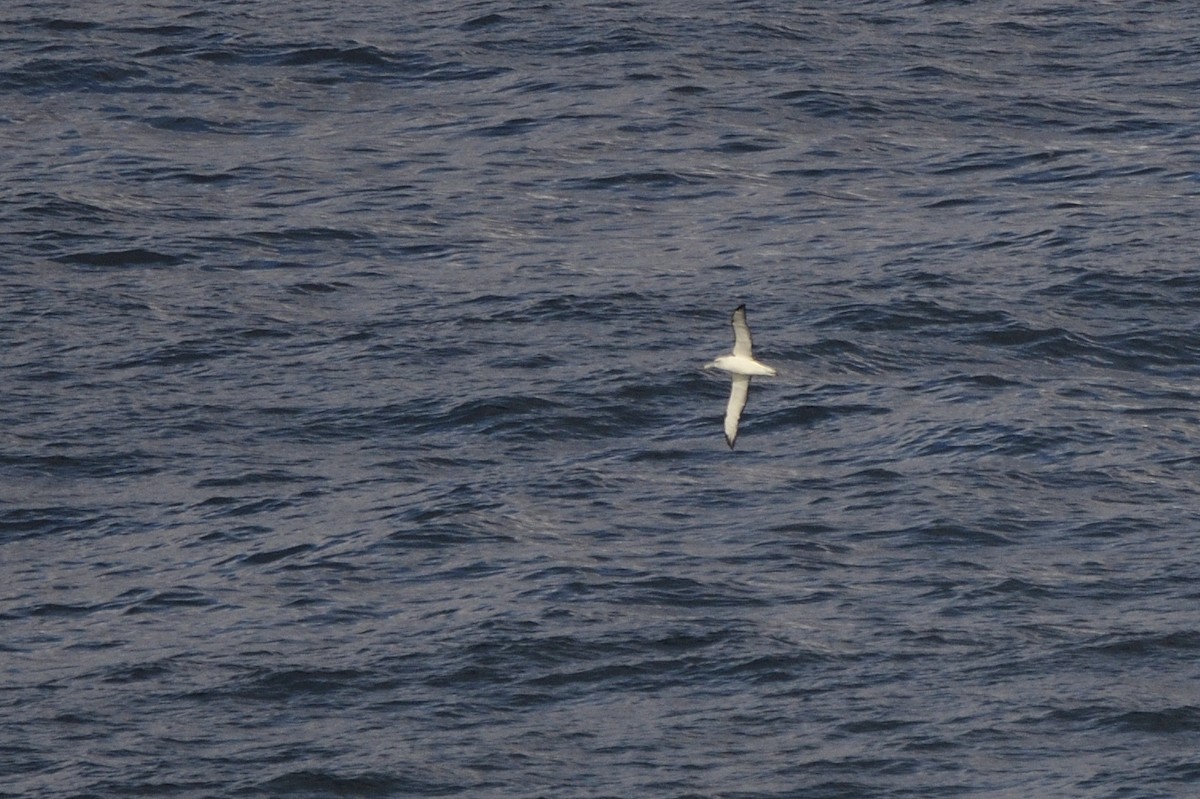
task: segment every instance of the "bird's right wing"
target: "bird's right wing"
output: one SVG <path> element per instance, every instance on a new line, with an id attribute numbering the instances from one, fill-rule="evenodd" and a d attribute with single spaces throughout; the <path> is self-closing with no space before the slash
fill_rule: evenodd
<path id="1" fill-rule="evenodd" d="M 724 430 L 727 443 L 732 450 L 737 436 L 740 416 L 746 404 L 750 380 L 749 376 L 735 374 L 732 378 L 732 385 L 724 422 Z"/>
<path id="2" fill-rule="evenodd" d="M 736 356 L 752 358 L 752 341 L 746 318 L 745 304 L 741 304 L 734 312 L 732 316 L 732 323 L 735 339 L 732 353 Z"/>

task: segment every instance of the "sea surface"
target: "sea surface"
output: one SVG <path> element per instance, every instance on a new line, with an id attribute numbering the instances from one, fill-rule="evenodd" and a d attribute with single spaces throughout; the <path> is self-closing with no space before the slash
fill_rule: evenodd
<path id="1" fill-rule="evenodd" d="M 1200 794 L 1200 7 L 1192 2 L 645 0 L 506 2 L 17 0 L 0 12 L 0 798 L 281 797 L 972 799 L 1172 799 Z M 731 347 L 730 312 L 746 303 L 757 356 L 780 374 L 754 380 L 735 450 L 721 435 L 729 378 L 701 367 Z"/>

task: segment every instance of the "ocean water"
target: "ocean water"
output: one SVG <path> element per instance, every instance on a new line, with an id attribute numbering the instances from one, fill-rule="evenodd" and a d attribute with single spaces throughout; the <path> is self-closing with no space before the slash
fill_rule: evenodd
<path id="1" fill-rule="evenodd" d="M 0 797 L 921 797 L 1190 797 L 1200 783 L 1200 224 L 1199 9 L 1186 2 L 584 2 L 9 2 L 0 15 Z M 721 437 L 728 378 L 700 368 L 731 345 L 730 311 L 746 302 L 758 356 L 780 375 L 754 380 L 735 451 Z"/>

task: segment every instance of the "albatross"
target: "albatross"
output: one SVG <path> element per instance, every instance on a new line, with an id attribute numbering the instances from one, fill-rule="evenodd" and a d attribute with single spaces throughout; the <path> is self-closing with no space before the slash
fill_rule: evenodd
<path id="1" fill-rule="evenodd" d="M 732 325 L 734 333 L 734 346 L 731 354 L 723 355 L 705 365 L 705 369 L 714 368 L 730 372 L 732 376 L 732 386 L 724 421 L 725 440 L 732 450 L 737 437 L 740 416 L 746 403 L 751 376 L 776 376 L 776 370 L 753 359 L 751 334 L 746 319 L 746 305 L 741 303 L 734 311 L 732 317 Z"/>

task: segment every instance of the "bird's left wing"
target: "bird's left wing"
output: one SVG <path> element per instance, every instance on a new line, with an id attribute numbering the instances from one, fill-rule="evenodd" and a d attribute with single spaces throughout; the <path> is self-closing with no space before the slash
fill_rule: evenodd
<path id="1" fill-rule="evenodd" d="M 732 450 L 737 437 L 739 420 L 747 401 L 748 391 L 750 380 L 749 376 L 735 374 L 732 378 L 732 385 L 724 422 L 725 439 Z"/>

